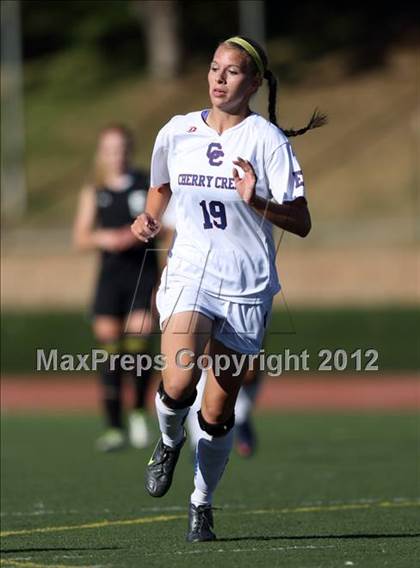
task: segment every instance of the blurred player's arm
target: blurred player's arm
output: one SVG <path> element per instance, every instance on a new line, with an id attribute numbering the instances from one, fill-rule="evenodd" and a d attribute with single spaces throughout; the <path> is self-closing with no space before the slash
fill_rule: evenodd
<path id="1" fill-rule="evenodd" d="M 131 226 L 131 229 L 134 235 L 140 240 L 144 242 L 148 242 L 148 240 L 156 236 L 161 229 L 162 225 L 161 220 L 169 202 L 172 194 L 169 183 L 166 183 L 161 185 L 149 188 L 148 195 L 144 212 L 138 216 Z"/>
<path id="2" fill-rule="evenodd" d="M 101 229 L 96 227 L 96 201 L 95 188 L 87 186 L 82 189 L 80 194 L 78 206 L 73 227 L 73 245 L 79 250 L 106 250 L 110 252 L 114 252 L 124 250 L 133 246 L 135 240 L 128 226 L 117 229 Z"/>

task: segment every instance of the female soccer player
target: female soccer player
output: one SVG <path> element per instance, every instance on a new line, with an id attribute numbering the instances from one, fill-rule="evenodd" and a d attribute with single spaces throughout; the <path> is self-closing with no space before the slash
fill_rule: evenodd
<path id="1" fill-rule="evenodd" d="M 130 229 L 131 222 L 144 210 L 148 185 L 148 176 L 132 167 L 133 136 L 125 126 L 112 125 L 103 129 L 99 135 L 96 149 L 94 179 L 81 192 L 74 228 L 74 242 L 81 250 L 96 249 L 101 251 L 101 261 L 93 309 L 93 330 L 98 344 L 110 354 L 130 354 L 134 356 L 149 353 L 149 336 L 152 330 L 151 298 L 159 276 L 155 251 L 134 237 Z M 122 448 L 126 443 L 122 409 L 122 370 L 119 365 L 113 366 L 106 362 L 101 368 L 101 378 L 106 429 L 97 441 L 97 448 L 102 451 L 110 451 Z M 148 445 L 150 436 L 145 416 L 145 398 L 150 378 L 150 371 L 143 370 L 140 377 L 133 371 L 135 394 L 134 408 L 129 415 L 129 440 L 134 447 L 141 448 Z"/>
<path id="2" fill-rule="evenodd" d="M 276 124 L 276 80 L 267 67 L 267 57 L 258 43 L 243 37 L 234 37 L 220 44 L 216 50 L 208 74 L 211 109 L 173 117 L 157 135 L 152 158 L 151 184 L 145 210 L 132 225 L 133 234 L 146 243 L 158 233 L 163 212 L 172 194 L 176 205 L 176 235 L 157 295 L 162 333 L 161 349 L 167 365 L 155 400 L 161 435 L 146 470 L 146 488 L 150 495 L 160 497 L 169 490 L 180 451 L 185 441 L 183 424 L 196 395 L 196 384 L 201 374 L 199 359 L 205 352 L 214 360 L 230 361 L 228 368 L 209 369 L 198 419 L 202 435 L 197 444 L 193 491 L 190 500 L 187 540 L 191 542 L 214 540 L 212 506 L 213 494 L 226 466 L 232 445 L 235 402 L 247 365 L 237 372 L 233 362 L 243 355 L 251 355 L 259 352 L 270 314 L 273 296 L 280 290 L 275 263 L 275 249 L 272 233 L 273 225 L 303 237 L 310 233 L 311 223 L 304 191 L 302 172 L 285 135 L 300 134 L 323 123 L 323 118 L 315 114 L 307 126 L 299 131 L 282 131 Z M 249 109 L 250 100 L 265 78 L 269 83 L 269 121 Z"/>

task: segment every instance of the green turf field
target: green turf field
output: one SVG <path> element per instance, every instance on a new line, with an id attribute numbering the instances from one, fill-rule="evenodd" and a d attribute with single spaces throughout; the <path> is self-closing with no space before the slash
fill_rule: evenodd
<path id="1" fill-rule="evenodd" d="M 233 456 L 214 503 L 222 509 L 215 512 L 218 542 L 190 545 L 184 542 L 187 500 L 191 487 L 192 468 L 187 450 L 181 457 L 174 484 L 169 494 L 159 501 L 146 496 L 142 486 L 143 471 L 150 452 L 130 450 L 115 455 L 99 455 L 93 452 L 93 440 L 99 432 L 99 419 L 92 416 L 6 416 L 3 421 L 2 498 L 2 566 L 34 568 L 84 566 L 142 567 L 237 566 L 320 568 L 347 566 L 409 568 L 417 566 L 420 541 L 420 507 L 418 477 L 419 421 L 415 415 L 284 415 L 262 414 L 256 420 L 261 443 L 257 458 L 247 461 Z"/>
<path id="2" fill-rule="evenodd" d="M 349 355 L 356 350 L 376 349 L 379 354 L 378 364 L 381 371 L 392 370 L 409 370 L 420 369 L 418 330 L 420 326 L 420 311 L 418 306 L 412 307 L 385 306 L 374 308 L 332 308 L 318 309 L 302 308 L 276 309 L 273 313 L 265 348 L 267 353 L 282 353 L 287 347 L 293 353 L 297 354 L 306 349 L 317 362 L 319 349 L 344 349 Z M 89 353 L 94 344 L 91 334 L 88 314 L 84 312 L 25 312 L 5 311 L 2 315 L 1 338 L 1 370 L 6 373 L 31 373 L 35 370 L 36 348 L 48 349 L 57 348 L 60 353 Z M 154 338 L 154 350 L 158 352 L 160 335 L 156 334 Z M 349 365 L 348 371 L 355 370 Z"/>

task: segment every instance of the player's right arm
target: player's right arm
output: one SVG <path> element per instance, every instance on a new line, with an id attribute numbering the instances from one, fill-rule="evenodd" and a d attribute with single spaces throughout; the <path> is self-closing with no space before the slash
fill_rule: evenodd
<path id="1" fill-rule="evenodd" d="M 144 212 L 138 216 L 136 220 L 132 223 L 131 229 L 134 235 L 141 241 L 146 242 L 157 235 L 162 226 L 161 221 L 163 215 L 171 198 L 171 192 L 169 183 L 164 183 L 158 186 L 152 187 L 148 190 L 148 195 Z"/>
<path id="2" fill-rule="evenodd" d="M 152 154 L 151 167 L 151 186 L 148 193 L 145 210 L 134 222 L 131 227 L 133 234 L 140 240 L 145 242 L 157 235 L 161 228 L 161 220 L 170 200 L 172 194 L 169 183 L 170 177 L 168 163 L 171 133 L 176 117 L 170 120 L 159 132 L 156 138 Z"/>
<path id="3" fill-rule="evenodd" d="M 97 249 L 106 250 L 112 252 L 117 251 L 123 248 L 121 236 L 116 230 L 104 229 L 98 229 L 96 226 L 96 199 L 95 190 L 92 186 L 87 186 L 82 189 L 80 195 L 76 215 L 73 227 L 73 244 L 79 250 L 92 250 Z"/>

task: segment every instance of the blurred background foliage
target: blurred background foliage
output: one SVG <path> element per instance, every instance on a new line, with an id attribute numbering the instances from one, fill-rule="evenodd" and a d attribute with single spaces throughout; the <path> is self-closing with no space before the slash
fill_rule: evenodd
<path id="1" fill-rule="evenodd" d="M 176 20 L 176 40 L 180 53 L 177 76 L 160 84 L 150 74 L 150 45 L 148 54 L 149 7 L 156 2 L 128 0 L 22 0 L 21 11 L 24 70 L 24 106 L 26 149 L 25 161 L 28 202 L 26 221 L 35 226 L 70 222 L 79 188 L 89 172 L 96 134 L 103 125 L 111 120 L 126 122 L 134 129 L 139 142 L 136 157 L 139 164 L 148 168 L 151 149 L 157 130 L 172 115 L 207 105 L 206 68 L 212 51 L 219 41 L 238 32 L 239 3 L 235 1 L 175 0 L 170 3 Z M 410 122 L 413 114 L 413 88 L 409 85 L 414 57 L 400 58 L 395 66 L 395 49 L 412 55 L 418 48 L 420 8 L 406 0 L 386 7 L 358 2 L 342 6 L 332 2 L 308 1 L 287 4 L 269 0 L 264 3 L 267 47 L 272 68 L 280 79 L 279 116 L 283 126 L 298 126 L 305 121 L 316 104 L 330 115 L 330 127 L 316 134 L 320 150 L 317 155 L 314 134 L 295 141 L 309 182 L 330 193 L 338 179 L 350 180 L 349 171 L 337 171 L 334 179 L 325 180 L 330 152 L 333 168 L 341 167 L 334 152 L 343 144 L 341 162 L 346 154 L 354 169 L 362 172 L 354 196 L 343 185 L 344 200 L 340 206 L 332 199 L 325 215 L 362 216 L 374 206 L 401 216 L 418 205 L 413 186 L 417 175 L 412 166 Z M 386 164 L 397 147 L 396 165 L 403 174 L 399 181 L 402 197 L 395 210 L 391 199 L 395 182 L 387 170 L 381 180 L 374 179 L 373 170 L 379 171 L 374 157 L 370 173 L 366 174 L 356 139 L 363 139 L 371 147 L 379 142 L 387 148 L 376 148 Z M 383 191 L 385 199 L 379 199 L 376 190 L 366 191 L 373 183 Z M 386 70 L 399 67 L 393 77 Z M 396 232 L 412 231 L 399 225 Z M 395 149 L 390 146 L 389 135 L 395 140 Z M 377 93 L 384 98 L 376 102 Z"/>
<path id="2" fill-rule="evenodd" d="M 418 41 L 420 8 L 414 3 L 406 0 L 379 7 L 379 3 L 353 2 L 345 5 L 317 0 L 285 3 L 270 0 L 265 3 L 266 11 L 266 30 L 268 41 L 280 37 L 290 50 L 299 54 L 299 58 L 310 60 L 338 50 L 348 54 L 348 71 L 360 70 L 368 66 L 382 64 L 386 51 L 396 42 L 412 44 Z M 97 59 L 107 66 L 110 73 L 117 72 L 124 74 L 130 71 L 137 74 L 145 64 L 145 46 L 140 15 L 133 0 L 59 0 L 22 0 L 23 50 L 25 62 L 54 57 L 65 51 L 72 50 L 85 52 L 87 58 Z M 230 0 L 178 0 L 180 27 L 180 36 L 187 62 L 192 57 L 207 61 L 211 48 L 238 27 L 238 3 Z M 294 65 L 296 60 L 291 58 L 289 64 Z"/>
<path id="3" fill-rule="evenodd" d="M 288 234 L 280 254 L 280 275 L 296 318 L 296 334 L 286 338 L 291 348 L 299 349 L 305 346 L 377 347 L 383 354 L 383 369 L 411 369 L 419 367 L 418 308 L 418 245 L 420 234 L 419 164 L 420 136 L 419 85 L 420 7 L 406 0 L 389 4 L 358 2 L 341 4 L 316 0 L 291 3 L 266 0 L 264 4 L 267 49 L 271 67 L 279 79 L 278 117 L 281 125 L 297 127 L 304 123 L 316 105 L 329 114 L 329 126 L 292 141 L 305 173 L 313 223 L 311 235 L 304 243 Z M 97 133 L 106 123 L 118 121 L 131 126 L 137 138 L 135 157 L 137 164 L 147 169 L 156 132 L 173 115 L 203 108 L 208 104 L 206 78 L 209 59 L 216 44 L 240 30 L 240 2 L 233 0 L 175 0 L 171 2 L 127 0 L 21 0 L 20 5 L 23 64 L 24 163 L 27 201 L 24 217 L 3 224 L 2 288 L 3 316 L 3 368 L 8 371 L 33 370 L 34 346 L 46 346 L 60 337 L 63 347 L 86 349 L 90 342 L 87 308 L 93 284 L 94 257 L 82 258 L 71 250 L 71 227 L 79 191 L 90 172 Z M 154 76 L 153 55 L 168 38 L 161 32 L 154 50 L 150 48 L 151 6 L 171 7 L 179 62 L 174 78 L 164 79 Z"/>

